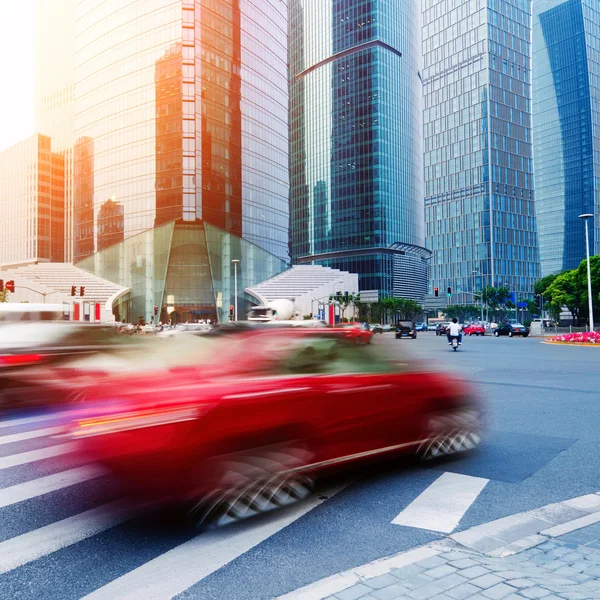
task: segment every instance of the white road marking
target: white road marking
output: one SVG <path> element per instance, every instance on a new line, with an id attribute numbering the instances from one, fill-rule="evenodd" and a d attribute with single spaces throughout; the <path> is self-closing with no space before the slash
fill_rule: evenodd
<path id="1" fill-rule="evenodd" d="M 97 478 L 108 473 L 108 470 L 100 466 L 91 465 L 76 468 L 43 477 L 23 483 L 11 486 L 0 490 L 0 508 L 2 508 L 52 492 L 80 483 Z"/>
<path id="2" fill-rule="evenodd" d="M 66 413 L 50 413 L 52 414 L 42 415 L 17 419 L 9 419 L 4 421 L 0 421 L 0 429 L 4 428 L 20 426 L 27 425 L 40 422 L 56 420 L 64 418 L 66 415 Z"/>
<path id="3" fill-rule="evenodd" d="M 85 597 L 85 600 L 166 600 L 174 597 L 286 527 L 323 502 L 317 495 L 301 503 L 224 528 L 204 533 L 189 541 L 176 547 L 102 587 Z M 339 492 L 344 486 L 340 486 L 320 493 L 330 497 Z"/>
<path id="4" fill-rule="evenodd" d="M 0 574 L 8 572 L 26 564 L 95 535 L 118 525 L 134 516 L 132 509 L 122 505 L 118 500 L 101 506 L 21 535 L 0 543 Z"/>
<path id="5" fill-rule="evenodd" d="M 37 450 L 29 451 L 0 458 L 0 470 L 22 465 L 70 453 L 76 451 L 78 444 L 75 442 L 60 444 Z"/>
<path id="6" fill-rule="evenodd" d="M 57 426 L 48 428 L 35 430 L 8 435 L 0 436 L 0 445 L 18 442 L 43 437 L 48 437 L 65 431 L 65 426 Z"/>
<path id="7" fill-rule="evenodd" d="M 391 522 L 395 524 L 447 533 L 451 533 L 459 523 L 463 516 L 490 480 L 481 478 L 451 473 L 444 473 L 411 503 Z"/>

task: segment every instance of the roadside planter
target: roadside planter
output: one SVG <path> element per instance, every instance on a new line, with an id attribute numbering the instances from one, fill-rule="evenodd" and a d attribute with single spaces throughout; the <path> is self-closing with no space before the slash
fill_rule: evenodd
<path id="1" fill-rule="evenodd" d="M 600 332 L 578 332 L 548 338 L 547 342 L 554 343 L 573 344 L 600 345 Z"/>

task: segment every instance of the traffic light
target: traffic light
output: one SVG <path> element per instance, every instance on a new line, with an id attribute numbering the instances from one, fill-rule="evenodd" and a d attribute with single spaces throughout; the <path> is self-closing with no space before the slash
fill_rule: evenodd
<path id="1" fill-rule="evenodd" d="M 349 292 L 345 291 L 344 294 L 344 301 L 347 302 L 348 302 L 349 294 Z"/>
<path id="2" fill-rule="evenodd" d="M 84 286 L 80 286 L 80 296 L 83 297 L 85 292 L 85 288 Z"/>
<path id="3" fill-rule="evenodd" d="M 154 306 L 154 314 L 155 316 L 158 315 L 158 306 Z"/>
<path id="4" fill-rule="evenodd" d="M 6 282 L 5 287 L 6 290 L 12 293 L 14 293 L 15 289 L 15 285 L 14 280 L 10 280 Z"/>
<path id="5" fill-rule="evenodd" d="M 542 306 L 542 296 L 539 294 L 538 293 L 535 297 L 535 301 L 536 307 L 539 311 L 540 310 Z"/>
<path id="6" fill-rule="evenodd" d="M 434 289 L 434 295 L 435 297 L 439 297 L 439 289 L 440 288 L 436 287 Z"/>
<path id="7" fill-rule="evenodd" d="M 71 296 L 75 296 L 76 294 L 76 286 L 71 286 Z"/>
<path id="8" fill-rule="evenodd" d="M 232 305 L 230 305 L 229 310 L 229 314 L 230 318 L 233 318 L 234 316 L 234 306 Z"/>
<path id="9" fill-rule="evenodd" d="M 451 297 L 452 293 L 452 288 L 449 286 L 448 285 L 447 292 L 448 297 Z"/>

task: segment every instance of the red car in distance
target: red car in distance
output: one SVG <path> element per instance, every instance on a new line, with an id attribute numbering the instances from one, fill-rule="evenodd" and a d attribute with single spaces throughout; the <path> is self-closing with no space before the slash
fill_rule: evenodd
<path id="1" fill-rule="evenodd" d="M 479 445 L 481 433 L 479 402 L 470 389 L 439 373 L 430 373 L 405 359 L 389 361 L 377 346 L 357 345 L 344 328 L 328 329 L 256 327 L 231 335 L 195 338 L 202 346 L 201 361 L 194 365 L 187 353 L 187 365 L 132 376 L 108 377 L 85 389 L 87 407 L 82 407 L 70 433 L 80 443 L 80 450 L 113 470 L 136 494 L 159 501 L 181 500 L 190 508 L 196 524 L 247 517 L 298 500 L 310 493 L 314 479 L 332 470 L 405 453 L 417 454 L 426 459 L 466 451 Z M 177 345 L 171 345 L 164 350 L 172 357 Z"/>
<path id="2" fill-rule="evenodd" d="M 480 335 L 484 336 L 486 333 L 485 326 L 478 324 L 469 324 L 463 328 L 463 333 L 466 335 L 474 335 L 478 336 Z"/>

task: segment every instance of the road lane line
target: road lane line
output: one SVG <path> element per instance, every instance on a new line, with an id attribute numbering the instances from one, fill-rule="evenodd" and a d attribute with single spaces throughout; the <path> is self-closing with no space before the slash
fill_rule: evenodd
<path id="1" fill-rule="evenodd" d="M 119 525 L 134 516 L 132 509 L 124 505 L 119 500 L 112 502 L 10 539 L 0 544 L 0 574 L 6 573 L 33 561 Z"/>
<path id="2" fill-rule="evenodd" d="M 110 472 L 102 466 L 90 465 L 72 469 L 43 477 L 5 488 L 0 490 L 0 509 L 27 500 L 40 496 L 93 479 L 100 477 Z"/>
<path id="3" fill-rule="evenodd" d="M 57 426 L 43 429 L 34 430 L 15 434 L 0 436 L 0 445 L 19 442 L 42 437 L 48 437 L 65 431 L 65 426 Z"/>
<path id="4" fill-rule="evenodd" d="M 0 470 L 5 469 L 59 456 L 73 452 L 78 448 L 77 442 L 67 442 L 69 443 L 60 444 L 37 450 L 29 451 L 0 458 Z"/>
<path id="5" fill-rule="evenodd" d="M 346 485 L 335 487 L 314 496 L 301 503 L 229 526 L 202 534 L 185 543 L 180 545 L 107 584 L 85 597 L 85 600 L 167 600 L 176 596 L 286 527 L 325 501 L 318 498 L 323 495 L 331 497 L 343 489 Z"/>
<path id="6" fill-rule="evenodd" d="M 0 421 L 0 429 L 19 426 L 27 425 L 40 422 L 48 421 L 57 420 L 65 418 L 66 413 L 51 413 L 53 414 L 42 415 L 17 419 L 11 419 Z"/>
<path id="7" fill-rule="evenodd" d="M 394 524 L 447 533 L 451 533 L 459 523 L 463 516 L 490 480 L 481 478 L 451 473 L 444 473 L 401 512 L 392 522 Z"/>

